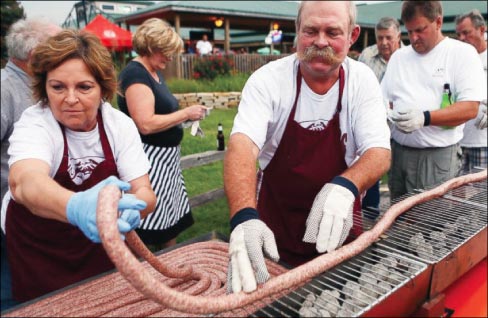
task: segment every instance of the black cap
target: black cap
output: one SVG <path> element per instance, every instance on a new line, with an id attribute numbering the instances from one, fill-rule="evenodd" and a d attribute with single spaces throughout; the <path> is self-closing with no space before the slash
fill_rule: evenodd
<path id="1" fill-rule="evenodd" d="M 449 83 L 445 83 L 444 86 L 445 91 L 446 89 L 450 89 L 450 84 Z"/>

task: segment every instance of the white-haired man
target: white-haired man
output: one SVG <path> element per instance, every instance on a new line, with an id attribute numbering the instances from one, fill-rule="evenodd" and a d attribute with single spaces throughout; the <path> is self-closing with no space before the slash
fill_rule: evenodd
<path id="1" fill-rule="evenodd" d="M 482 63 L 485 75 L 483 79 L 484 94 L 484 98 L 480 104 L 477 117 L 475 119 L 468 121 L 465 125 L 463 138 L 460 143 L 463 151 L 463 172 L 470 172 L 475 167 L 486 168 L 488 158 L 487 141 L 488 137 L 487 130 L 487 107 L 486 103 L 487 93 L 487 44 L 484 38 L 486 30 L 486 24 L 484 19 L 478 10 L 474 10 L 456 17 L 456 32 L 459 40 L 470 44 L 476 48 Z"/>
<path id="2" fill-rule="evenodd" d="M 7 150 L 9 146 L 8 140 L 13 131 L 14 123 L 18 121 L 23 111 L 28 107 L 34 104 L 32 99 L 30 86 L 31 80 L 28 65 L 30 59 L 31 51 L 41 42 L 60 31 L 60 27 L 46 19 L 23 19 L 18 21 L 11 25 L 6 36 L 6 43 L 9 59 L 4 69 L 1 70 L 1 102 L 0 106 L 1 118 L 1 123 L 0 127 L 1 133 L 1 173 L 0 182 L 1 198 L 3 198 L 8 189 L 8 177 L 9 171 Z M 7 260 L 4 234 L 2 231 L 1 236 L 1 310 L 6 309 L 16 304 L 11 295 L 10 273 Z M 0 202 L 0 208 L 6 208 Z"/>
<path id="3" fill-rule="evenodd" d="M 375 44 L 364 49 L 358 59 L 358 61 L 363 62 L 371 68 L 375 74 L 379 82 L 381 82 L 387 67 L 388 62 L 393 53 L 402 46 L 400 25 L 398 20 L 392 17 L 381 17 L 375 27 L 375 32 L 376 44 Z M 364 211 L 368 211 L 364 215 L 366 223 L 368 219 L 374 219 L 379 215 L 380 193 L 380 183 L 378 180 L 371 188 L 367 190 L 366 194 L 362 200 L 362 207 Z"/>

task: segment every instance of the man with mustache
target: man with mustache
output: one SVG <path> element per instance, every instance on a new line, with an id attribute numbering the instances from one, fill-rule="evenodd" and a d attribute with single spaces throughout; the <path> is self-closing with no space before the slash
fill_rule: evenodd
<path id="1" fill-rule="evenodd" d="M 297 53 L 267 64 L 253 74 L 244 87 L 238 113 L 235 119 L 224 163 L 224 186 L 229 204 L 231 219 L 230 258 L 228 274 L 229 292 L 251 291 L 269 278 L 263 254 L 275 261 L 282 260 L 293 267 L 313 259 L 321 253 L 332 251 L 341 246 L 349 235 L 356 236 L 361 232 L 360 195 L 388 170 L 390 163 L 389 130 L 386 121 L 386 113 L 379 84 L 370 68 L 347 57 L 349 49 L 359 36 L 360 28 L 356 23 L 356 6 L 350 1 L 302 1 L 296 18 Z M 259 170 L 256 174 L 256 160 L 259 164 Z"/>
<path id="2" fill-rule="evenodd" d="M 358 59 L 358 61 L 363 62 L 371 68 L 375 74 L 380 83 L 386 70 L 387 64 L 392 54 L 403 45 L 401 38 L 400 25 L 397 19 L 390 17 L 382 17 L 375 26 L 375 32 L 376 44 L 375 44 L 364 49 Z M 380 183 L 378 180 L 371 188 L 367 190 L 366 194 L 362 201 L 362 208 L 367 211 L 364 215 L 365 220 L 376 218 L 379 214 L 380 192 Z"/>
<path id="3" fill-rule="evenodd" d="M 407 30 L 411 45 L 396 51 L 391 58 L 381 84 L 384 96 L 392 107 L 391 118 L 394 123 L 392 130 L 392 168 L 389 173 L 389 185 L 391 200 L 415 189 L 423 189 L 447 180 L 455 176 L 461 167 L 461 149 L 459 143 L 463 135 L 464 123 L 477 116 L 479 103 L 483 98 L 483 72 L 481 62 L 476 51 L 471 45 L 443 36 L 441 29 L 443 20 L 441 1 L 403 1 L 402 6 L 401 18 Z M 446 102 L 442 105 L 444 90 L 446 95 Z"/>

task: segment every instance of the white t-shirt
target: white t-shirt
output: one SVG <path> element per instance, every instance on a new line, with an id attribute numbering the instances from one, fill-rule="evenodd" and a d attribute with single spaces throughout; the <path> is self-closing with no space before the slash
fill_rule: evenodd
<path id="1" fill-rule="evenodd" d="M 49 176 L 54 177 L 62 160 L 64 145 L 61 128 L 52 113 L 49 107 L 43 107 L 39 103 L 26 109 L 19 120 L 15 125 L 13 133 L 9 139 L 10 145 L 8 151 L 10 168 L 14 162 L 25 159 L 37 159 L 45 161 L 50 167 Z M 150 165 L 143 148 L 139 133 L 133 121 L 121 111 L 115 109 L 108 103 L 103 103 L 102 108 L 102 115 L 105 131 L 113 153 L 120 179 L 127 182 L 131 181 L 148 173 Z M 104 160 L 103 151 L 97 125 L 94 130 L 87 132 L 78 132 L 65 129 L 68 144 L 69 154 L 68 169 L 74 183 L 79 184 L 89 177 L 94 167 Z M 10 197 L 10 191 L 8 191 L 2 204 L 1 220 L 3 230 L 5 223 L 6 208 Z"/>
<path id="2" fill-rule="evenodd" d="M 394 109 L 419 109 L 423 111 L 431 111 L 440 109 L 444 84 L 449 83 L 454 101 L 481 101 L 483 96 L 482 79 L 483 75 L 481 62 L 476 51 L 473 46 L 450 38 L 445 38 L 429 52 L 423 55 L 416 53 L 410 45 L 394 52 L 387 66 L 387 70 L 381 83 L 384 97 L 393 104 Z M 446 129 L 436 126 L 427 126 L 408 134 L 401 132 L 393 124 L 392 131 L 392 138 L 401 145 L 418 148 L 437 147 L 445 147 L 453 145 L 459 142 L 463 136 L 464 123 L 453 129 Z"/>
<path id="3" fill-rule="evenodd" d="M 203 55 L 210 54 L 212 50 L 212 45 L 209 41 L 199 40 L 196 45 L 197 51 L 198 49 L 199 54 Z"/>
<path id="4" fill-rule="evenodd" d="M 482 129 L 478 129 L 475 125 L 475 118 L 465 123 L 464 134 L 463 138 L 460 143 L 461 146 L 466 147 L 487 147 L 488 132 L 488 128 Z M 487 97 L 487 49 L 485 51 L 479 54 L 483 65 L 484 73 L 483 81 L 484 95 L 484 99 L 488 98 Z"/>
<path id="5" fill-rule="evenodd" d="M 242 133 L 248 136 L 260 149 L 259 158 L 260 169 L 265 169 L 278 147 L 294 102 L 296 90 L 296 77 L 298 66 L 298 61 L 295 54 L 269 63 L 259 69 L 251 75 L 243 90 L 241 100 L 231 134 Z M 390 135 L 386 120 L 386 113 L 378 81 L 369 67 L 362 63 L 347 58 L 343 63 L 345 74 L 345 84 L 342 101 L 342 110 L 339 117 L 341 134 L 347 134 L 345 162 L 349 167 L 354 161 L 368 149 L 374 147 L 390 149 Z M 324 95 L 315 94 L 302 79 L 301 91 L 294 119 L 304 127 L 311 129 L 323 129 L 326 124 L 332 117 L 336 109 L 339 91 L 339 81 Z"/>

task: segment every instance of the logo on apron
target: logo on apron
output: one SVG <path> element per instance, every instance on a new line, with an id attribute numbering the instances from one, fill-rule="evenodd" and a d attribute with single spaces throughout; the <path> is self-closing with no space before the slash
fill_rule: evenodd
<path id="1" fill-rule="evenodd" d="M 93 171 L 104 158 L 96 157 L 86 157 L 82 158 L 70 158 L 68 165 L 68 171 L 71 179 L 76 185 L 80 185 L 86 180 L 90 177 Z"/>

